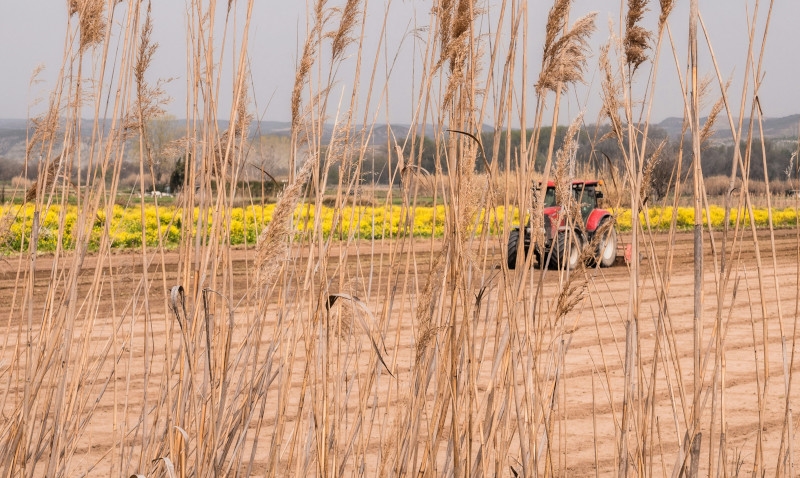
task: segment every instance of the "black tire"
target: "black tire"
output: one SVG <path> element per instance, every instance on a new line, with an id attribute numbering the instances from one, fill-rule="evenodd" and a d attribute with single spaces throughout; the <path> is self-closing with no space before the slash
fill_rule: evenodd
<path id="1" fill-rule="evenodd" d="M 558 234 L 551 257 L 551 265 L 555 268 L 563 268 L 571 270 L 576 268 L 579 264 L 581 253 L 582 242 L 577 232 L 571 233 L 568 231 L 558 232 Z"/>
<path id="2" fill-rule="evenodd" d="M 605 268 L 613 266 L 616 258 L 617 240 L 617 234 L 615 228 L 612 226 L 607 229 L 599 238 L 597 249 L 595 253 L 596 258 L 595 260 L 600 266 Z M 602 231 L 606 226 L 609 220 L 607 219 L 603 219 L 598 227 L 597 231 Z"/>
<path id="3" fill-rule="evenodd" d="M 513 229 L 509 234 L 507 252 L 508 250 L 507 262 L 509 270 L 514 270 L 516 266 L 519 242 L 520 237 L 520 233 L 519 229 Z"/>

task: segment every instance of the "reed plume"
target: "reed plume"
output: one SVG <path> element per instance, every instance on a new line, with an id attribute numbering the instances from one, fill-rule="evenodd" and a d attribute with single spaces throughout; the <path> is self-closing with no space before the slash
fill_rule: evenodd
<path id="1" fill-rule="evenodd" d="M 666 24 L 668 18 L 674 7 L 675 0 L 660 0 L 660 13 L 658 23 L 658 30 L 661 32 Z"/>
<path id="2" fill-rule="evenodd" d="M 342 10 L 340 23 L 339 27 L 333 35 L 331 49 L 333 62 L 341 58 L 348 45 L 349 45 L 355 40 L 352 36 L 352 32 L 356 25 L 360 11 L 359 10 L 360 0 L 347 0 L 347 2 Z"/>
<path id="3" fill-rule="evenodd" d="M 314 61 L 314 56 L 316 52 L 317 40 L 315 35 L 309 34 L 306 40 L 300 62 L 297 69 L 294 86 L 292 91 L 291 108 L 291 121 L 293 129 L 300 124 L 301 97 L 303 88 L 308 80 L 309 74 Z"/>
<path id="4" fill-rule="evenodd" d="M 40 172 L 39 179 L 30 186 L 26 192 L 24 201 L 27 203 L 33 202 L 54 185 L 61 171 L 62 161 L 66 154 L 66 150 L 57 158 L 50 161 Z"/>
<path id="5" fill-rule="evenodd" d="M 461 51 L 468 46 L 466 40 L 470 32 L 475 16 L 480 12 L 477 8 L 477 2 L 474 0 L 459 0 L 455 11 L 455 15 L 453 18 L 453 22 L 449 30 L 450 38 L 448 49 L 451 62 L 455 61 L 460 55 Z"/>
<path id="6" fill-rule="evenodd" d="M 294 181 L 286 187 L 277 201 L 271 222 L 267 225 L 258 237 L 256 249 L 256 266 L 260 273 L 259 280 L 261 287 L 268 287 L 282 266 L 282 258 L 288 254 L 290 237 L 293 233 L 292 222 L 294 211 L 303 194 L 304 186 L 319 164 L 318 158 L 308 158 L 299 171 Z"/>
<path id="7" fill-rule="evenodd" d="M 665 138 L 657 147 L 646 163 L 644 169 L 643 167 L 642 180 L 640 194 L 640 200 L 642 204 L 645 204 L 652 191 L 653 181 L 653 173 L 656 167 L 661 160 L 661 156 L 667 144 L 667 140 Z"/>
<path id="8" fill-rule="evenodd" d="M 36 146 L 48 143 L 54 139 L 58 131 L 59 123 L 59 115 L 58 106 L 52 102 L 55 99 L 51 98 L 51 104 L 47 111 L 41 115 L 30 119 L 30 125 L 33 132 L 26 145 L 26 157 L 29 157 L 31 153 Z"/>
<path id="9" fill-rule="evenodd" d="M 621 100 L 622 94 L 622 87 L 613 72 L 609 56 L 610 43 L 601 46 L 600 53 L 599 64 L 602 75 L 601 83 L 602 97 L 603 101 L 602 114 L 608 118 L 611 124 L 613 135 L 620 139 L 623 134 L 623 124 L 619 112 L 623 104 Z"/>
<path id="10" fill-rule="evenodd" d="M 556 200 L 558 204 L 566 204 L 572 197 L 571 186 L 571 182 L 574 175 L 574 162 L 578 147 L 576 137 L 582 123 L 583 114 L 580 114 L 570 125 L 561 148 L 556 154 L 555 176 L 554 180 L 556 184 Z"/>
<path id="11" fill-rule="evenodd" d="M 584 299 L 588 292 L 588 280 L 586 276 L 586 263 L 595 251 L 587 246 L 582 249 L 578 269 L 571 272 L 568 277 L 565 284 L 560 288 L 556 301 L 556 306 L 555 313 L 557 323 L 568 314 Z"/>
<path id="12" fill-rule="evenodd" d="M 147 120 L 161 116 L 165 113 L 164 107 L 170 100 L 165 94 L 163 84 L 171 80 L 158 80 L 155 85 L 150 85 L 146 80 L 145 76 L 151 65 L 155 53 L 159 47 L 158 43 L 154 43 L 151 38 L 153 26 L 151 4 L 148 3 L 145 19 L 140 35 L 140 39 L 133 74 L 136 86 L 137 102 L 137 115 L 138 127 L 144 135 Z"/>
<path id="13" fill-rule="evenodd" d="M 186 136 L 167 142 L 160 151 L 162 157 L 169 159 L 176 159 L 186 154 L 186 151 L 191 150 L 197 147 L 198 141 L 194 138 Z"/>
<path id="14" fill-rule="evenodd" d="M 555 91 L 560 88 L 564 91 L 569 84 L 583 81 L 583 73 L 586 66 L 587 57 L 590 50 L 588 39 L 595 29 L 596 12 L 592 12 L 578 19 L 569 30 L 556 40 L 552 40 L 544 52 L 543 67 L 535 86 L 537 93 L 541 96 L 546 91 Z M 551 30 L 548 26 L 548 36 Z M 553 30 L 558 31 L 553 26 Z"/>
<path id="15" fill-rule="evenodd" d="M 318 0 L 315 6 L 315 22 L 305 41 L 301 58 L 296 71 L 294 85 L 292 90 L 290 106 L 291 108 L 291 122 L 293 130 L 297 128 L 301 121 L 301 102 L 303 89 L 309 80 L 310 71 L 314 63 L 319 43 L 319 35 L 324 23 L 324 10 L 325 0 Z"/>
<path id="16" fill-rule="evenodd" d="M 441 58 L 439 64 L 449 63 L 450 75 L 442 103 L 444 109 L 448 108 L 451 104 L 458 88 L 466 81 L 464 77 L 468 61 L 477 57 L 471 53 L 471 43 L 469 39 L 472 32 L 472 25 L 479 12 L 475 0 L 460 0 L 456 3 L 448 0 L 443 2 L 440 11 L 440 23 L 448 25 L 442 30 L 442 45 Z M 470 65 L 473 69 L 473 75 L 478 66 L 476 62 Z"/>
<path id="17" fill-rule="evenodd" d="M 625 36 L 623 41 L 625 50 L 626 62 L 634 71 L 648 58 L 646 51 L 650 49 L 649 42 L 652 35 L 648 30 L 641 26 L 639 24 L 647 10 L 647 0 L 628 0 L 628 10 L 626 20 L 626 27 Z"/>
<path id="18" fill-rule="evenodd" d="M 570 125 L 564 140 L 564 144 L 556 154 L 555 174 L 554 179 L 556 186 L 556 203 L 563 206 L 563 211 L 572 219 L 579 223 L 580 214 L 580 210 L 572 191 L 572 182 L 575 172 L 575 160 L 578 148 L 577 136 L 580 130 L 583 119 L 583 115 L 581 112 L 573 121 Z"/>
<path id="19" fill-rule="evenodd" d="M 566 28 L 572 0 L 556 0 L 549 11 L 547 21 L 545 28 L 545 38 L 543 52 L 543 64 L 550 55 L 556 41 Z"/>
<path id="20" fill-rule="evenodd" d="M 456 10 L 456 15 L 451 34 L 454 38 L 458 38 L 468 32 L 475 18 L 481 11 L 478 7 L 478 2 L 475 0 L 459 0 L 458 6 Z"/>
<path id="21" fill-rule="evenodd" d="M 440 329 L 435 323 L 433 319 L 438 305 L 438 299 L 440 295 L 442 286 L 442 278 L 446 271 L 446 252 L 442 251 L 436 257 L 431 265 L 431 269 L 419 298 L 419 303 L 416 310 L 416 319 L 418 334 L 416 340 L 415 366 L 421 366 L 428 351 L 431 341 L 435 339 Z"/>
<path id="22" fill-rule="evenodd" d="M 709 139 L 713 136 L 715 131 L 714 126 L 717 119 L 724 107 L 724 98 L 722 95 L 713 105 L 701 130 L 700 135 L 700 142 L 702 147 L 706 147 Z M 730 84 L 731 80 L 729 79 L 725 86 L 726 92 Z"/>
<path id="23" fill-rule="evenodd" d="M 40 83 L 43 81 L 40 77 L 40 74 L 47 68 L 43 63 L 39 63 L 34 69 L 30 76 L 29 83 L 29 87 Z"/>
<path id="24" fill-rule="evenodd" d="M 450 49 L 453 10 L 453 6 L 456 0 L 440 0 L 440 1 L 436 10 L 436 15 L 439 20 L 438 31 L 442 59 L 446 58 Z"/>
<path id="25" fill-rule="evenodd" d="M 242 87 L 238 94 L 238 102 L 236 110 L 236 118 L 234 128 L 234 136 L 239 139 L 246 138 L 254 116 L 249 111 L 250 100 L 248 88 L 246 82 L 242 82 Z"/>
<path id="26" fill-rule="evenodd" d="M 103 41 L 106 28 L 106 20 L 104 15 L 106 0 L 70 0 L 69 7 L 69 12 L 70 16 L 78 14 L 80 32 L 79 41 L 79 50 L 82 51 Z"/>

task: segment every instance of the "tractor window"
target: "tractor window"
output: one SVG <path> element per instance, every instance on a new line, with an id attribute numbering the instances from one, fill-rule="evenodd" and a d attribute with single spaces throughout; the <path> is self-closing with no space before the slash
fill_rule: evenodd
<path id="1" fill-rule="evenodd" d="M 575 191 L 577 195 L 579 195 L 578 199 L 582 207 L 587 207 L 594 208 L 596 203 L 595 192 L 594 188 L 589 187 L 584 189 L 576 189 Z"/>
<path id="2" fill-rule="evenodd" d="M 544 203 L 544 208 L 556 206 L 556 199 L 555 188 L 551 187 L 548 187 L 545 194 Z"/>

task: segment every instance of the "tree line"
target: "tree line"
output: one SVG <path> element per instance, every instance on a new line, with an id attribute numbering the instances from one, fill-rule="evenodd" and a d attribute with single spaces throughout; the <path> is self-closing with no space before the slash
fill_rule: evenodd
<path id="1" fill-rule="evenodd" d="M 653 180 L 653 194 L 658 198 L 667 194 L 670 182 L 674 182 L 679 162 L 682 182 L 691 179 L 693 159 L 690 134 L 686 134 L 682 139 L 669 136 L 664 129 L 650 126 L 645 159 L 646 163 L 651 161 L 656 150 L 664 143 L 655 163 L 651 167 L 651 176 Z M 770 181 L 798 179 L 797 161 L 798 141 L 775 138 L 765 138 L 763 142 L 755 139 L 749 155 L 749 180 L 764 181 L 766 176 Z M 609 134 L 609 126 L 590 127 L 581 129 L 578 138 L 578 147 L 576 157 L 576 170 L 581 171 L 592 171 L 596 174 L 606 173 L 611 168 L 623 170 L 623 148 L 627 152 L 627 144 L 620 145 L 616 138 Z M 487 161 L 476 160 L 476 170 L 482 171 L 486 164 L 496 163 L 500 171 L 514 170 L 518 167 L 523 135 L 521 130 L 497 132 L 483 132 L 480 136 Z M 715 141 L 713 136 L 703 144 L 701 160 L 703 176 L 730 176 L 736 145 L 732 142 Z M 416 139 L 413 148 L 407 144 L 403 151 L 404 158 L 432 174 L 438 170 L 447 174 L 447 162 L 444 158 L 443 141 L 438 145 L 431 137 Z M 391 173 L 389 159 L 385 152 L 375 152 L 368 164 L 361 165 L 367 180 L 387 185 L 392 175 L 396 184 L 400 179 Z M 552 128 L 543 127 L 536 145 L 531 144 L 532 131 L 527 131 L 525 137 L 528 151 L 536 150 L 535 170 L 541 171 L 545 164 Z M 563 144 L 567 130 L 567 126 L 558 126 L 555 133 L 554 150 L 560 149 Z M 738 146 L 743 164 L 748 159 L 746 142 L 742 141 Z M 392 157 L 392 164 L 397 164 L 397 157 Z M 741 177 L 741 169 L 736 174 Z"/>
<path id="2" fill-rule="evenodd" d="M 667 194 L 675 178 L 679 162 L 682 181 L 691 180 L 692 160 L 691 137 L 687 134 L 683 139 L 668 135 L 664 129 L 651 126 L 648 135 L 646 161 L 650 161 L 657 148 L 664 143 L 657 161 L 652 165 L 653 193 L 657 199 Z M 763 142 L 754 140 L 749 157 L 749 178 L 753 181 L 798 179 L 798 141 L 766 137 Z M 589 126 L 579 131 L 576 165 L 578 171 L 591 171 L 599 175 L 608 173 L 610 168 L 623 169 L 623 148 L 627 151 L 627 144 L 620 145 L 614 136 L 609 134 L 609 126 Z M 521 130 L 485 131 L 479 135 L 487 161 L 478 158 L 475 169 L 482 172 L 486 164 L 496 164 L 501 171 L 514 170 L 518 167 L 523 135 Z M 405 160 L 432 174 L 438 171 L 447 174 L 447 162 L 444 158 L 444 141 L 437 142 L 428 135 L 408 142 L 402 150 Z M 379 184 L 399 183 L 400 179 L 395 170 L 398 158 L 395 152 L 388 153 L 385 146 L 375 146 L 360 167 L 363 182 Z M 714 141 L 713 137 L 704 144 L 702 152 L 702 169 L 705 177 L 730 175 L 736 146 L 731 142 Z M 276 177 L 285 175 L 285 162 L 276 156 L 274 141 L 260 137 L 251 140 L 252 145 L 250 162 L 258 166 L 258 171 L 266 170 Z M 182 189 L 185 158 L 156 158 L 154 164 L 155 182 L 159 188 L 175 191 Z M 528 151 L 536 151 L 535 170 L 541 171 L 545 165 L 552 129 L 543 126 L 536 145 L 531 144 L 532 129 L 524 135 Z M 0 181 L 9 181 L 15 177 L 24 176 L 31 180 L 36 179 L 37 167 L 33 163 L 24 171 L 22 162 L 0 158 Z M 158 151 L 177 134 L 164 125 L 169 122 L 154 125 L 153 150 Z M 138 164 L 128 159 L 122 166 L 122 177 L 135 178 L 138 173 Z M 562 147 L 567 130 L 567 126 L 558 126 L 555 132 L 554 151 Z M 745 141 L 738 145 L 743 162 L 747 158 Z M 331 168 L 329 179 L 338 179 L 339 168 Z M 280 145 L 280 156 L 287 154 L 286 145 Z"/>

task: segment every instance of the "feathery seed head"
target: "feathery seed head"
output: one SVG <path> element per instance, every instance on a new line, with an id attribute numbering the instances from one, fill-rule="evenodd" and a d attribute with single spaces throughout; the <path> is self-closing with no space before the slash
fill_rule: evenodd
<path id="1" fill-rule="evenodd" d="M 620 99 L 622 88 L 613 73 L 609 57 L 610 44 L 608 44 L 602 46 L 599 61 L 602 77 L 601 86 L 603 102 L 603 114 L 607 116 L 611 123 L 612 130 L 617 138 L 622 138 L 622 122 L 619 113 L 622 103 Z"/>
<path id="2" fill-rule="evenodd" d="M 40 178 L 30 186 L 26 192 L 25 198 L 25 202 L 28 203 L 35 201 L 38 197 L 52 187 L 58 176 L 61 169 L 62 160 L 66 156 L 67 150 L 65 149 L 58 158 L 50 161 L 45 168 L 41 169 L 41 174 L 44 174 L 44 178 Z"/>
<path id="3" fill-rule="evenodd" d="M 164 115 L 164 107 L 171 99 L 165 95 L 164 84 L 171 82 L 172 78 L 158 80 L 155 86 L 148 85 L 145 75 L 151 64 L 155 53 L 158 48 L 158 43 L 151 43 L 152 25 L 151 5 L 149 2 L 145 18 L 140 35 L 140 41 L 134 68 L 134 77 L 136 85 L 138 111 L 136 120 L 138 129 L 143 133 L 147 120 Z"/>
<path id="4" fill-rule="evenodd" d="M 145 17 L 145 21 L 140 36 L 140 41 L 134 73 L 137 85 L 141 89 L 145 83 L 144 76 L 146 72 L 151 64 L 153 56 L 158 47 L 158 43 L 151 43 L 152 25 L 151 8 L 151 4 L 148 4 L 147 12 Z"/>
<path id="5" fill-rule="evenodd" d="M 720 97 L 713 106 L 700 133 L 700 141 L 702 146 L 705 147 L 707 142 L 713 135 L 715 131 L 714 126 L 717 118 L 724 106 L 724 102 L 722 97 Z M 730 82 L 730 80 L 726 86 L 726 90 Z"/>
<path id="6" fill-rule="evenodd" d="M 451 76 L 460 76 L 469 53 L 469 44 L 468 40 L 473 22 L 479 11 L 476 0 L 442 0 L 436 11 L 440 24 L 439 35 L 441 46 L 441 64 L 449 60 Z"/>
<path id="7" fill-rule="evenodd" d="M 569 31 L 556 40 L 552 44 L 545 52 L 545 57 L 543 61 L 543 68 L 535 85 L 537 93 L 541 95 L 546 91 L 555 91 L 560 87 L 563 91 L 569 84 L 583 81 L 583 74 L 589 49 L 588 39 L 595 29 L 596 11 L 582 17 L 575 22 Z"/>
<path id="8" fill-rule="evenodd" d="M 660 0 L 660 10 L 661 10 L 658 22 L 658 28 L 660 32 L 665 25 L 668 18 L 671 12 L 674 7 L 674 0 Z"/>
<path id="9" fill-rule="evenodd" d="M 665 138 L 658 146 L 649 159 L 644 167 L 640 193 L 640 201 L 643 205 L 652 192 L 652 187 L 653 173 L 655 168 L 661 160 L 661 156 L 667 144 L 667 140 Z"/>
<path id="10" fill-rule="evenodd" d="M 78 14 L 78 19 L 80 32 L 79 37 L 79 49 L 82 51 L 101 42 L 103 39 L 106 27 L 106 20 L 104 14 L 106 0 L 69 0 L 69 15 Z"/>
<path id="11" fill-rule="evenodd" d="M 546 26 L 545 39 L 543 53 L 543 63 L 546 61 L 555 42 L 558 37 L 563 34 L 566 28 L 571 2 L 571 0 L 556 0 L 548 13 L 548 18 Z"/>
<path id="12" fill-rule="evenodd" d="M 585 273 L 585 260 L 582 260 L 578 269 L 571 272 L 567 281 L 559 293 L 556 304 L 556 316 L 559 321 L 576 307 L 585 297 L 588 290 L 588 280 Z M 585 247 L 581 254 L 582 259 L 587 255 L 583 253 L 589 249 Z"/>
<path id="13" fill-rule="evenodd" d="M 332 45 L 332 57 L 335 61 L 340 58 L 348 45 L 354 41 L 351 35 L 354 28 L 357 24 L 360 0 L 347 0 L 347 2 L 342 10 L 340 23 L 339 27 L 333 36 Z"/>
<path id="14" fill-rule="evenodd" d="M 644 14 L 647 10 L 647 0 L 628 0 L 628 10 L 626 22 L 626 31 L 624 39 L 626 62 L 632 67 L 634 71 L 648 58 L 646 52 L 650 48 L 649 43 L 652 34 L 647 30 L 638 24 L 642 19 Z"/>
<path id="15" fill-rule="evenodd" d="M 570 211 L 574 202 L 571 183 L 574 176 L 574 162 L 578 147 L 578 143 L 576 138 L 581 126 L 583 118 L 583 114 L 581 112 L 569 126 L 563 145 L 556 154 L 556 162 L 554 182 L 556 183 L 556 200 L 557 204 L 564 206 L 566 211 Z"/>
<path id="16" fill-rule="evenodd" d="M 246 83 L 242 81 L 242 88 L 239 93 L 234 130 L 235 137 L 240 139 L 248 137 L 247 136 L 250 124 L 254 116 L 248 112 L 249 100 L 248 88 Z"/>
<path id="17" fill-rule="evenodd" d="M 274 279 L 281 266 L 281 260 L 286 254 L 289 248 L 288 243 L 289 237 L 292 233 L 292 218 L 296 207 L 302 195 L 306 183 L 319 164 L 319 157 L 312 157 L 307 159 L 299 171 L 294 181 L 286 187 L 276 203 L 271 222 L 264 229 L 257 240 L 256 253 L 256 264 L 259 271 L 259 283 L 263 286 L 268 286 Z"/>
<path id="18" fill-rule="evenodd" d="M 307 35 L 300 61 L 297 68 L 294 85 L 291 98 L 291 121 L 293 131 L 300 124 L 301 112 L 301 100 L 303 87 L 307 84 L 312 66 L 313 66 L 319 42 L 318 35 L 322 28 L 324 20 L 322 16 L 321 6 L 325 3 L 321 1 L 317 3 L 317 12 L 315 24 Z"/>
<path id="19" fill-rule="evenodd" d="M 449 49 L 451 34 L 451 20 L 453 13 L 453 5 L 455 0 L 440 0 L 438 7 L 435 9 L 436 15 L 439 19 L 438 31 L 442 54 L 443 58 Z"/>

